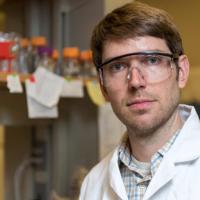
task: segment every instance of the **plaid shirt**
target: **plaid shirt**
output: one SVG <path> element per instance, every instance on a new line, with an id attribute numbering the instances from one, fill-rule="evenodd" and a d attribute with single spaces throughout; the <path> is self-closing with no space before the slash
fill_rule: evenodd
<path id="1" fill-rule="evenodd" d="M 127 195 L 129 200 L 142 200 L 146 190 L 152 178 L 156 172 L 165 154 L 170 148 L 174 142 L 178 135 L 179 131 L 177 131 L 177 133 L 159 150 L 154 154 L 150 162 L 151 163 L 145 163 L 137 161 L 133 156 L 130 151 L 128 140 L 128 139 L 122 143 L 119 149 L 119 155 L 118 153 L 120 171 L 126 189 Z"/>

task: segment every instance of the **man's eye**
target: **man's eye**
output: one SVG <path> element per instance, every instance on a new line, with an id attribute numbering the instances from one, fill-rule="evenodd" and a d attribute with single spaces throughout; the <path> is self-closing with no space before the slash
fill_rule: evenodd
<path id="1" fill-rule="evenodd" d="M 108 67 L 109 69 L 109 71 L 114 72 L 118 72 L 124 70 L 126 67 L 127 69 L 127 64 L 125 63 L 110 63 Z"/>
<path id="2" fill-rule="evenodd" d="M 149 65 L 158 65 L 162 63 L 162 58 L 158 56 L 148 56 L 144 58 L 142 62 L 144 63 L 142 64 Z"/>

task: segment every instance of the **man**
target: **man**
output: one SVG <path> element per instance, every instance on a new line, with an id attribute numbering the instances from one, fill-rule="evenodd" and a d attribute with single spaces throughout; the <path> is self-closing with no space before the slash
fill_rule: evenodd
<path id="1" fill-rule="evenodd" d="M 186 105 L 179 105 L 180 93 L 180 89 L 184 87 L 187 81 L 189 72 L 189 64 L 188 59 L 184 52 L 180 35 L 176 27 L 166 12 L 138 2 L 133 2 L 115 10 L 106 16 L 96 27 L 93 33 L 91 44 L 93 54 L 94 62 L 97 67 L 101 88 L 106 99 L 110 102 L 115 113 L 121 121 L 125 124 L 127 131 L 122 143 L 102 161 L 92 169 L 85 179 L 82 186 L 80 196 L 80 200 L 115 200 L 119 199 L 126 200 L 195 200 L 200 199 L 200 123 L 196 112 L 193 107 Z"/>

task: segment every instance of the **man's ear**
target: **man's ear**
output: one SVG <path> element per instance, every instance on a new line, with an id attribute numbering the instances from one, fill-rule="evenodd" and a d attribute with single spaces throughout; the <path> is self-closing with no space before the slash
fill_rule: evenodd
<path id="1" fill-rule="evenodd" d="M 179 88 L 184 88 L 187 82 L 189 75 L 189 70 L 190 66 L 188 58 L 186 55 L 181 55 L 179 58 L 178 64 L 179 68 L 179 73 L 178 80 Z"/>

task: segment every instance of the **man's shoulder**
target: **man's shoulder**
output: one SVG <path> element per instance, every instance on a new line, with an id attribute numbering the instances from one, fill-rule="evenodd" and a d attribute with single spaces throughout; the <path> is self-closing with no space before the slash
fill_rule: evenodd
<path id="1" fill-rule="evenodd" d="M 101 198 L 103 194 L 102 192 L 103 190 L 108 189 L 110 174 L 109 176 L 110 171 L 110 167 L 113 162 L 116 164 L 115 162 L 117 162 L 117 148 L 112 152 L 107 155 L 107 156 L 91 169 L 87 176 L 86 176 L 84 180 L 81 188 L 80 199 L 103 199 Z"/>
<path id="2" fill-rule="evenodd" d="M 97 164 L 92 168 L 87 176 L 87 178 L 98 179 L 101 177 L 102 178 L 108 175 L 111 158 L 112 160 L 114 155 L 117 151 L 117 147 L 115 150 L 111 152 Z"/>

